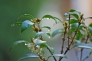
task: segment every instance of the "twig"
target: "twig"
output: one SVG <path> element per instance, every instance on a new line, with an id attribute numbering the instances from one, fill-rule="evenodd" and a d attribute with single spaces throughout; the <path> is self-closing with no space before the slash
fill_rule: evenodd
<path id="1" fill-rule="evenodd" d="M 77 49 L 74 49 L 77 60 L 79 61 L 78 54 L 76 50 Z"/>
<path id="2" fill-rule="evenodd" d="M 89 58 L 90 55 L 86 56 L 82 61 L 84 61 L 88 58 Z"/>
<path id="3" fill-rule="evenodd" d="M 62 39 L 62 44 L 61 49 L 61 53 L 62 55 L 63 51 L 65 39 L 66 32 L 67 28 L 67 24 L 65 22 L 65 28 L 64 37 Z M 59 61 L 60 61 L 62 57 L 59 57 Z"/>
<path id="4" fill-rule="evenodd" d="M 43 61 L 48 61 L 46 59 L 39 54 L 38 53 L 39 58 Z"/>
<path id="5" fill-rule="evenodd" d="M 68 33 L 68 45 L 69 47 L 69 43 L 70 37 L 69 36 L 70 32 L 69 34 L 70 30 L 70 14 L 69 16 L 69 23 L 68 28 L 69 32 Z"/>
<path id="6" fill-rule="evenodd" d="M 80 22 L 76 30 L 73 38 L 72 39 L 72 40 L 64 53 L 65 55 L 70 49 L 70 47 L 72 44 L 76 35 L 80 25 Z M 60 60 L 61 61 L 63 57 L 61 57 Z"/>
<path id="7" fill-rule="evenodd" d="M 82 47 L 81 52 L 80 61 L 83 61 L 88 58 L 90 57 L 88 56 L 87 56 L 82 60 L 82 53 L 84 49 Z M 87 38 L 85 43 L 87 43 L 88 39 L 89 39 L 89 35 L 87 35 Z"/>
<path id="8" fill-rule="evenodd" d="M 80 61 L 82 61 L 83 52 L 83 48 L 82 47 L 80 57 Z"/>

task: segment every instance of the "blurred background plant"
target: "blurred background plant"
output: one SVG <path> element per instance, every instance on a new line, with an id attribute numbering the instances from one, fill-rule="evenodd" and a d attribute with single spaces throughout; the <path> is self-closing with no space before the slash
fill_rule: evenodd
<path id="1" fill-rule="evenodd" d="M 11 27 L 11 24 L 17 21 L 17 19 L 20 15 L 25 14 L 30 14 L 36 17 L 41 17 L 45 14 L 50 14 L 58 17 L 62 19 L 65 19 L 63 18 L 62 17 L 64 13 L 69 11 L 72 8 L 76 9 L 80 11 L 85 14 L 85 18 L 86 17 L 92 16 L 92 9 L 91 4 L 92 6 L 92 0 L 75 0 L 77 1 L 73 0 L 26 0 L 28 1 L 24 0 L 7 0 L 9 1 L 5 0 L 0 0 L 0 15 L 1 13 L 0 18 L 0 61 L 17 61 L 20 57 L 29 52 L 31 52 L 23 45 L 21 45 L 17 47 L 17 46 L 13 49 L 11 53 L 8 52 L 8 47 L 9 49 L 10 44 L 17 40 L 21 39 L 30 40 L 30 35 L 32 38 L 32 33 L 28 33 L 32 30 L 30 29 L 26 30 L 24 33 L 20 34 L 20 29 L 19 31 L 20 27 L 19 26 L 13 27 Z M 50 43 L 48 44 L 51 44 L 52 47 L 53 45 L 56 51 L 55 52 L 61 51 L 60 50 L 59 48 L 61 47 L 60 43 L 61 45 L 61 41 L 58 42 L 58 44 L 55 40 L 61 40 L 60 36 L 59 35 L 57 36 L 53 39 L 55 42 L 51 43 L 53 42 L 49 41 Z M 43 25 L 47 25 L 52 27 L 52 31 L 53 30 L 56 28 L 62 27 L 61 26 L 60 24 L 53 27 L 53 23 L 55 22 L 52 21 L 48 23 L 48 19 L 47 21 L 43 21 L 42 24 Z M 77 61 L 74 51 L 70 51 L 72 52 L 67 53 L 69 59 L 68 60 L 64 59 L 64 61 L 72 61 L 70 60 L 75 61 L 76 58 L 76 61 Z M 31 59 L 27 59 L 27 60 L 28 61 L 32 60 L 33 61 L 38 60 L 33 58 Z M 92 21 L 90 20 L 85 22 L 87 23 L 85 24 L 88 24 Z M 90 58 L 86 60 L 91 61 L 92 59 L 92 58 Z M 84 52 L 85 54 L 86 55 L 88 54 L 86 53 L 85 52 L 87 52 L 88 51 L 84 51 Z M 56 46 L 55 43 L 59 45 L 60 46 Z M 23 60 L 23 61 L 27 61 L 25 60 Z M 21 18 L 20 20 L 22 20 Z M 46 24 L 47 23 L 49 24 Z"/>

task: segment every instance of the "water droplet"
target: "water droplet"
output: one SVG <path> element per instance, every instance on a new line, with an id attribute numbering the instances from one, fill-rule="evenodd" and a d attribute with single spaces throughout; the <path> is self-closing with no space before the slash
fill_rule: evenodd
<path id="1" fill-rule="evenodd" d="M 25 45 L 28 45 L 26 42 Z"/>
<path id="2" fill-rule="evenodd" d="M 47 38 L 52 38 L 50 36 Z"/>
<path id="3" fill-rule="evenodd" d="M 49 18 L 45 18 L 48 19 L 49 21 Z"/>
<path id="4" fill-rule="evenodd" d="M 50 31 L 49 28 L 48 31 Z"/>
<path id="5" fill-rule="evenodd" d="M 42 18 L 42 20 L 43 20 L 43 19 Z"/>
<path id="6" fill-rule="evenodd" d="M 35 40 L 37 40 L 36 38 Z"/>
<path id="7" fill-rule="evenodd" d="M 14 26 L 14 24 L 10 25 L 13 26 Z"/>

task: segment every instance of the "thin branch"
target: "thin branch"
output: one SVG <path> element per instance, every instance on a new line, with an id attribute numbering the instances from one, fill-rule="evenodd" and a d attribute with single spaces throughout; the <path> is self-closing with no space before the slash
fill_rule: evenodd
<path id="1" fill-rule="evenodd" d="M 88 58 L 89 58 L 90 55 L 86 56 L 82 61 L 84 61 Z"/>
<path id="2" fill-rule="evenodd" d="M 72 44 L 76 35 L 80 25 L 80 22 L 76 30 L 73 38 L 72 39 L 72 40 L 64 53 L 65 55 L 70 49 L 70 47 Z M 61 57 L 60 60 L 61 61 L 63 57 Z"/>
<path id="3" fill-rule="evenodd" d="M 39 58 L 43 61 L 48 61 L 46 59 L 39 54 L 38 53 Z"/>
<path id="4" fill-rule="evenodd" d="M 70 14 L 69 16 L 69 21 L 68 32 L 69 30 L 68 35 L 68 45 L 69 47 L 69 43 L 70 37 L 69 36 L 70 32 L 69 34 L 70 30 Z"/>
<path id="5" fill-rule="evenodd" d="M 61 51 L 61 55 L 63 53 L 64 47 L 65 37 L 67 28 L 67 24 L 65 24 L 65 28 L 64 37 L 62 38 L 62 42 Z M 59 57 L 59 61 L 61 61 L 61 58 L 63 57 Z"/>
<path id="6" fill-rule="evenodd" d="M 78 51 L 75 50 L 77 49 L 74 49 L 77 60 L 79 61 L 78 55 Z"/>
<path id="7" fill-rule="evenodd" d="M 83 48 L 82 47 L 80 57 L 80 61 L 82 61 L 83 52 Z"/>

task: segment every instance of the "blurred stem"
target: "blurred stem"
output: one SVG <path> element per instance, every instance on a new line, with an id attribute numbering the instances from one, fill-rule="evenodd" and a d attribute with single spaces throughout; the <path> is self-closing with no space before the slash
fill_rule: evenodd
<path id="1" fill-rule="evenodd" d="M 82 54 L 84 49 L 82 47 L 81 52 L 80 61 L 83 61 L 88 58 L 90 57 L 88 56 L 87 56 L 82 60 Z M 88 33 L 87 38 L 85 43 L 87 43 L 88 39 L 89 39 L 89 35 Z"/>
<path id="2" fill-rule="evenodd" d="M 65 28 L 64 37 L 62 38 L 62 42 L 61 51 L 61 55 L 63 53 L 64 47 L 65 37 L 67 30 L 67 24 L 65 22 L 65 26 L 64 30 Z M 61 58 L 63 57 L 59 57 L 59 61 L 61 61 Z"/>
<path id="3" fill-rule="evenodd" d="M 69 20 L 68 31 L 69 31 L 68 34 L 68 45 L 69 47 L 69 42 L 70 36 L 69 38 L 70 30 L 70 14 L 69 16 Z"/>
<path id="4" fill-rule="evenodd" d="M 39 58 L 43 61 L 47 61 L 44 57 L 39 54 L 38 53 Z"/>
<path id="5" fill-rule="evenodd" d="M 76 35 L 80 25 L 82 24 L 80 22 L 77 28 L 73 37 L 69 45 L 64 53 L 65 55 L 70 49 L 70 47 L 72 44 Z M 61 57 L 59 61 L 61 61 L 63 57 Z"/>
<path id="6" fill-rule="evenodd" d="M 84 61 L 88 58 L 89 58 L 90 55 L 86 56 L 82 61 Z"/>
<path id="7" fill-rule="evenodd" d="M 83 52 L 83 48 L 82 47 L 80 57 L 80 61 L 82 61 Z"/>

